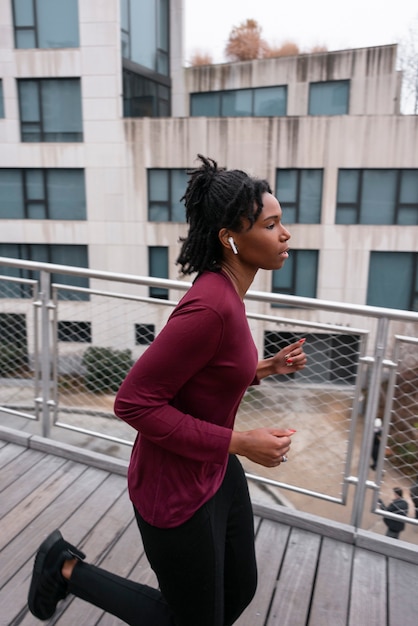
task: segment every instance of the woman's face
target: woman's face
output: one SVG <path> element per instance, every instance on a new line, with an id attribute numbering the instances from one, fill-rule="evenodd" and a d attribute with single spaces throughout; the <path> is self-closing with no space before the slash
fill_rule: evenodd
<path id="1" fill-rule="evenodd" d="M 272 194 L 265 192 L 262 197 L 263 205 L 262 210 L 252 228 L 248 229 L 249 224 L 244 223 L 244 227 L 242 231 L 238 233 L 234 233 L 234 239 L 238 252 L 239 261 L 255 270 L 260 269 L 272 270 L 281 268 L 288 257 L 288 251 L 289 247 L 287 242 L 290 238 L 290 232 L 281 224 L 282 211 L 278 201 Z"/>

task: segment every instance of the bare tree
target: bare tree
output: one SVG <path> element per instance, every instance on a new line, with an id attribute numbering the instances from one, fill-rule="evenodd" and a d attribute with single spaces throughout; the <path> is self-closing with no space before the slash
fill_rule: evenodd
<path id="1" fill-rule="evenodd" d="M 262 29 L 259 25 L 256 20 L 248 19 L 238 26 L 233 27 L 228 40 L 225 50 L 225 54 L 228 59 L 234 61 L 243 61 L 264 58 L 268 49 L 268 45 L 261 36 Z"/>
<path id="2" fill-rule="evenodd" d="M 193 66 L 197 66 L 212 65 L 213 63 L 213 58 L 210 53 L 209 53 L 198 51 L 194 52 L 190 60 L 190 65 Z"/>
<path id="3" fill-rule="evenodd" d="M 290 41 L 286 41 L 279 46 L 268 46 L 264 56 L 267 58 L 289 56 L 295 56 L 301 54 L 299 47 L 296 43 Z"/>
<path id="4" fill-rule="evenodd" d="M 328 49 L 325 45 L 321 44 L 318 44 L 314 46 L 307 52 L 311 54 L 327 52 L 328 50 Z"/>
<path id="5" fill-rule="evenodd" d="M 279 45 L 270 45 L 262 36 L 262 28 L 255 19 L 248 19 L 238 26 L 234 26 L 231 30 L 225 50 L 225 55 L 228 60 L 233 61 L 242 61 L 266 58 L 290 56 L 298 55 L 302 53 L 298 45 L 294 42 L 289 40 L 285 41 Z M 317 46 L 312 49 L 311 53 L 328 51 L 325 46 Z"/>
<path id="6" fill-rule="evenodd" d="M 407 113 L 418 114 L 418 14 L 409 29 L 409 33 L 405 40 L 399 44 L 399 67 L 403 73 L 402 92 L 402 99 L 401 108 L 403 113 Z"/>

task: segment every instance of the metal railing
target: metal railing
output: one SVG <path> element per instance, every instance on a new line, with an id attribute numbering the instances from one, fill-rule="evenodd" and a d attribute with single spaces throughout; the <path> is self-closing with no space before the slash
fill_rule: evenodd
<path id="1" fill-rule="evenodd" d="M 382 496 L 387 500 L 391 487 L 401 485 L 407 495 L 418 474 L 418 313 L 250 291 L 246 298 L 248 320 L 260 354 L 269 356 L 286 344 L 304 336 L 309 365 L 301 372 L 293 375 L 272 377 L 249 389 L 242 402 L 236 420 L 237 429 L 250 429 L 259 426 L 287 426 L 297 429 L 291 452 L 292 462 L 280 469 L 267 469 L 242 460 L 250 481 L 286 495 L 291 505 L 309 510 L 308 502 L 316 500 L 349 512 L 349 524 L 360 528 L 365 511 L 375 516 L 399 517 L 380 510 L 378 500 Z M 44 436 L 57 438 L 65 431 L 80 437 L 80 445 L 86 445 L 86 439 L 104 442 L 104 451 L 117 456 L 132 445 L 135 433 L 113 415 L 113 397 L 126 372 L 163 326 L 169 314 L 190 283 L 10 259 L 0 257 L 3 274 L 0 278 L 0 417 L 2 425 L 15 418 L 33 421 Z M 375 470 L 370 470 L 376 420 L 382 420 L 381 437 Z M 148 290 L 156 287 L 166 290 L 171 299 L 151 298 Z M 411 500 L 408 525 L 418 525 Z M 347 520 L 337 512 L 336 519 Z"/>

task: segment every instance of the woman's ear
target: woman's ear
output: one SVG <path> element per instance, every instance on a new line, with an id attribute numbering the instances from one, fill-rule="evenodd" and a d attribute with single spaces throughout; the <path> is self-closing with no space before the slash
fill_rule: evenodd
<path id="1" fill-rule="evenodd" d="M 222 245 L 226 248 L 230 248 L 230 245 L 228 241 L 228 237 L 230 237 L 230 233 L 229 232 L 226 228 L 221 228 L 218 234 L 218 237 Z"/>
<path id="2" fill-rule="evenodd" d="M 234 254 L 238 254 L 238 250 L 235 242 L 234 239 L 228 230 L 224 228 L 223 228 L 219 231 L 218 236 L 220 241 L 223 246 L 228 249 L 232 250 Z"/>

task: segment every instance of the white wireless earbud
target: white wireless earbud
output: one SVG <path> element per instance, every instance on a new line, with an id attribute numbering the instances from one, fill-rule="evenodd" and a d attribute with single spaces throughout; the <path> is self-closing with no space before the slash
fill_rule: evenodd
<path id="1" fill-rule="evenodd" d="M 234 254 L 238 254 L 238 250 L 235 243 L 233 238 L 229 236 L 228 241 Z"/>

